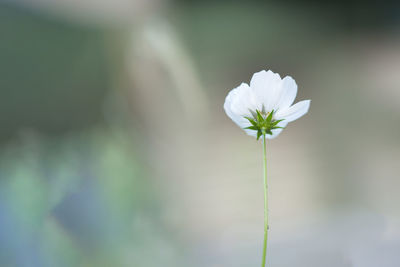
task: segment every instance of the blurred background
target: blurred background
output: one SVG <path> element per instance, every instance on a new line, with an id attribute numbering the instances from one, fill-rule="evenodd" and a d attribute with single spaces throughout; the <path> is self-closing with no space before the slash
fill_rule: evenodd
<path id="1" fill-rule="evenodd" d="M 263 228 L 262 146 L 255 139 L 245 135 L 224 113 L 223 105 L 226 94 L 242 82 L 249 82 L 253 73 L 265 69 L 294 77 L 299 87 L 297 100 L 312 99 L 309 114 L 288 126 L 279 137 L 268 143 L 270 206 L 270 239 L 268 257 L 269 266 L 399 267 L 400 261 L 400 2 L 364 0 L 338 1 L 297 1 L 113 0 L 62 1 L 46 0 L 0 0 L 0 266 L 9 267 L 131 266 L 136 267 L 170 266 L 227 267 L 257 266 L 261 263 Z"/>

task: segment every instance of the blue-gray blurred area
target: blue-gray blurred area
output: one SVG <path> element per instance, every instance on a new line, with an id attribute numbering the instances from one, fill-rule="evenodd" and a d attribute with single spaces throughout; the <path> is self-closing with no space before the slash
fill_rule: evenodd
<path id="1" fill-rule="evenodd" d="M 254 72 L 266 69 L 294 77 L 299 87 L 297 100 L 312 99 L 310 113 L 288 126 L 279 137 L 268 144 L 268 163 L 271 225 L 268 266 L 329 267 L 400 267 L 400 167 L 400 4 L 394 1 L 305 1 L 117 0 L 60 1 L 50 0 L 2 0 L 0 4 L 0 267 L 17 267 L 125 266 L 134 267 L 172 266 L 225 267 L 256 266 L 260 264 L 263 233 L 262 145 L 232 123 L 222 109 L 226 94 L 242 82 L 248 82 Z"/>

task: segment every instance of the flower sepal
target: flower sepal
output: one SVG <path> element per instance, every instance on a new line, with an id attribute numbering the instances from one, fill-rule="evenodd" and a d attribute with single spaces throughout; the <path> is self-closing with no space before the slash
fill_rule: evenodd
<path id="1" fill-rule="evenodd" d="M 249 117 L 245 117 L 252 125 L 248 127 L 247 127 L 243 129 L 248 129 L 257 131 L 257 141 L 263 135 L 267 134 L 272 135 L 272 130 L 275 129 L 280 129 L 284 127 L 281 127 L 277 126 L 283 119 L 279 120 L 275 120 L 273 119 L 274 109 L 270 112 L 266 113 L 263 111 L 256 110 L 256 112 L 251 111 L 253 118 Z"/>

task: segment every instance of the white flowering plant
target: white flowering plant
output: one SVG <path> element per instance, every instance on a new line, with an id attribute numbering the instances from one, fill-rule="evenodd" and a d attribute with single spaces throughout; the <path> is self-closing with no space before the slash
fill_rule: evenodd
<path id="1" fill-rule="evenodd" d="M 268 233 L 269 228 L 268 223 L 268 194 L 267 171 L 266 139 L 272 139 L 278 136 L 288 123 L 293 121 L 301 117 L 308 112 L 310 104 L 310 100 L 304 100 L 292 105 L 297 95 L 297 85 L 293 77 L 287 76 L 282 79 L 279 74 L 269 71 L 264 70 L 254 74 L 249 85 L 244 83 L 229 92 L 225 100 L 224 107 L 225 111 L 229 118 L 245 131 L 249 135 L 256 137 L 258 141 L 262 136 L 263 144 L 264 174 L 264 240 L 262 262 L 262 267 L 266 267 L 266 260 Z"/>

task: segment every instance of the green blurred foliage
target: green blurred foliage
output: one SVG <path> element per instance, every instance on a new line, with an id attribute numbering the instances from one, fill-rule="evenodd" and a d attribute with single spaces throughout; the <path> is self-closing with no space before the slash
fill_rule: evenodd
<path id="1" fill-rule="evenodd" d="M 8 263 L 12 266 L 157 266 L 163 259 L 163 253 L 157 253 L 161 258 L 151 258 L 143 254 L 167 245 L 166 252 L 174 246 L 170 243 L 173 239 L 168 238 L 168 244 L 163 244 L 166 237 L 162 230 L 164 226 L 158 216 L 156 201 L 151 192 L 152 188 L 145 176 L 140 157 L 135 153 L 136 149 L 128 136 L 121 131 L 108 132 L 103 130 L 71 135 L 62 139 L 44 139 L 40 136 L 34 135 L 25 136 L 20 143 L 10 144 L 3 149 L 0 164 L 1 173 L 0 180 L 0 223 L 1 249 L 0 260 L 2 264 Z M 164 257 L 171 257 L 174 252 L 169 251 Z"/>
<path id="2" fill-rule="evenodd" d="M 104 39 L 105 30 L 73 25 L 25 9 L 13 7 L 5 4 L 0 4 L 0 31 L 1 35 L 0 50 L 0 71 L 1 75 L 0 84 L 1 91 L 0 104 L 0 120 L 2 126 L 0 132 L 0 142 L 12 136 L 22 128 L 33 128 L 52 134 L 59 134 L 76 129 L 83 129 L 102 121 L 102 107 L 109 81 L 105 54 Z"/>

